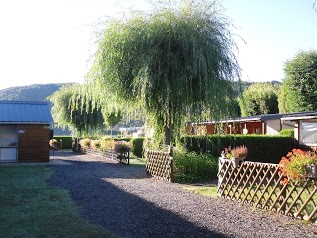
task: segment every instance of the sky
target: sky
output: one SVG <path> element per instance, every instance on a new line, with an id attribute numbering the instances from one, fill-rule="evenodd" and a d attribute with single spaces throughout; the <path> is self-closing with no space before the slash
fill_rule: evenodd
<path id="1" fill-rule="evenodd" d="M 109 16 L 118 17 L 122 16 L 122 9 L 147 9 L 146 0 L 53 0 L 0 0 L 0 89 L 35 84 L 76 82 L 82 83 L 89 68 L 89 63 L 95 49 L 93 38 L 97 23 Z M 258 82 L 280 81 L 284 78 L 283 68 L 286 61 L 292 59 L 299 50 L 317 50 L 317 15 L 313 10 L 313 0 L 221 0 L 224 10 L 223 14 L 229 18 L 236 27 L 232 30 L 234 34 L 240 36 L 235 38 L 239 50 L 236 54 L 240 66 L 242 70 L 242 80 Z"/>

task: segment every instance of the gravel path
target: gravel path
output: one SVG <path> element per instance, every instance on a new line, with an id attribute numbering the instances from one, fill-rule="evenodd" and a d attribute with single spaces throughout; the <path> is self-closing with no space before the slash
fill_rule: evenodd
<path id="1" fill-rule="evenodd" d="M 218 198 L 210 198 L 191 193 L 183 189 L 185 185 L 168 183 L 155 179 L 146 177 L 144 167 L 126 166 L 113 161 L 102 159 L 96 156 L 79 155 L 71 152 L 59 152 L 55 155 L 55 159 L 61 159 L 72 164 L 54 166 L 55 172 L 51 178 L 50 183 L 69 190 L 72 199 L 80 208 L 82 216 L 90 222 L 101 225 L 107 230 L 120 237 L 142 238 L 153 237 L 157 238 L 196 237 L 298 237 L 317 237 L 317 224 L 305 224 L 301 221 L 274 213 L 255 209 L 249 206 Z"/>

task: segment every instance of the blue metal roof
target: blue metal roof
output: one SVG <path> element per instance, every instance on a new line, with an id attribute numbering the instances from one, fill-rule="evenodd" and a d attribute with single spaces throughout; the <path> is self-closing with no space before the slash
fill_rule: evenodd
<path id="1" fill-rule="evenodd" d="M 3 124 L 19 124 L 17 123 L 24 124 L 49 124 L 53 123 L 53 119 L 51 115 L 50 110 L 48 103 L 44 102 L 19 101 L 14 101 L 0 100 L 0 123 Z"/>

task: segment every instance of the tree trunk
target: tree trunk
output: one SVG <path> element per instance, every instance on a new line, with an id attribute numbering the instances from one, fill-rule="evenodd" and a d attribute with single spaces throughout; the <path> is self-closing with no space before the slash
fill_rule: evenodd
<path id="1" fill-rule="evenodd" d="M 168 126 L 164 126 L 164 145 L 169 146 L 170 146 L 170 128 Z"/>

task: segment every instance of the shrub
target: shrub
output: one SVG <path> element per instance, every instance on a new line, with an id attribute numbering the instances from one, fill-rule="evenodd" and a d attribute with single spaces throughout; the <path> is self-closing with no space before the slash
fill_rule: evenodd
<path id="1" fill-rule="evenodd" d="M 180 142 L 185 148 L 189 152 L 203 153 L 207 153 L 217 157 L 219 157 L 223 149 L 228 146 L 234 147 L 238 145 L 245 145 L 248 149 L 248 155 L 246 160 L 250 161 L 272 163 L 278 163 L 283 155 L 284 155 L 294 147 L 294 142 L 293 138 L 282 136 L 251 135 L 211 135 L 207 136 L 186 136 L 181 138 Z"/>
<path id="2" fill-rule="evenodd" d="M 245 158 L 248 154 L 248 150 L 246 146 L 242 145 L 243 146 L 238 146 L 233 148 L 232 149 L 230 145 L 229 147 L 224 149 L 221 154 L 225 156 L 227 158 Z"/>
<path id="3" fill-rule="evenodd" d="M 115 144 L 116 142 L 114 140 L 110 139 L 103 139 L 101 142 L 101 149 L 104 150 L 114 150 L 115 148 Z"/>
<path id="4" fill-rule="evenodd" d="M 315 151 L 314 152 L 310 151 L 304 151 L 300 149 L 293 149 L 293 150 L 283 157 L 282 158 L 279 164 L 280 173 L 285 176 L 288 177 L 283 182 L 287 183 L 289 179 L 295 182 L 300 182 L 304 180 L 306 178 L 307 174 L 307 165 L 317 165 L 317 155 Z"/>
<path id="5" fill-rule="evenodd" d="M 281 130 L 280 133 L 281 136 L 289 137 L 294 138 L 294 129 L 283 129 L 285 130 Z"/>
<path id="6" fill-rule="evenodd" d="M 101 141 L 99 140 L 92 140 L 91 143 L 91 147 L 96 150 L 101 149 Z"/>
<path id="7" fill-rule="evenodd" d="M 174 179 L 178 182 L 194 182 L 205 181 L 217 178 L 217 171 L 218 167 L 217 164 L 218 158 L 207 154 L 197 154 L 194 152 L 186 153 L 174 152 L 173 159 L 174 170 L 173 173 Z"/>
<path id="8" fill-rule="evenodd" d="M 116 141 L 115 146 L 115 152 L 120 153 L 125 153 L 130 151 L 131 149 L 131 144 L 129 142 L 123 141 Z"/>
<path id="9" fill-rule="evenodd" d="M 130 140 L 131 146 L 132 144 L 132 148 L 131 150 L 134 155 L 140 158 L 144 157 L 143 156 L 143 146 L 144 138 L 140 137 L 141 138 L 133 138 Z"/>
<path id="10" fill-rule="evenodd" d="M 86 148 L 88 148 L 90 146 L 91 142 L 91 140 L 87 138 L 85 139 L 81 139 L 79 143 L 81 146 L 81 147 Z"/>

